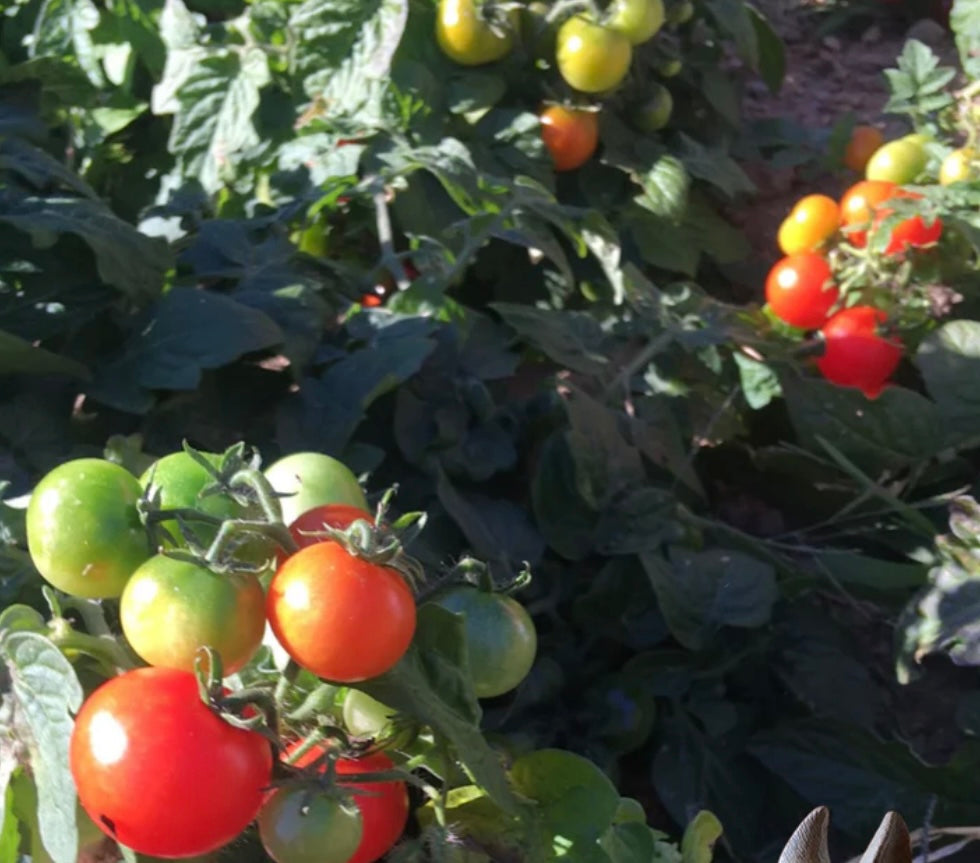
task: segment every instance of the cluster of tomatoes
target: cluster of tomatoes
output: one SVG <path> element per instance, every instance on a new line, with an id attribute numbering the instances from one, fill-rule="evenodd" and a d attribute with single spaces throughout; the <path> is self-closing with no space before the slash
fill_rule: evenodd
<path id="1" fill-rule="evenodd" d="M 869 238 L 880 230 L 889 232 L 879 254 L 896 264 L 937 244 L 943 233 L 942 221 L 917 214 L 895 219 L 892 203 L 901 200 L 921 200 L 921 195 L 903 186 L 917 180 L 926 168 L 928 157 L 923 136 L 911 135 L 885 143 L 878 129 L 864 126 L 855 128 L 843 159 L 850 169 L 864 172 L 865 179 L 849 187 L 839 201 L 822 194 L 812 194 L 800 199 L 778 229 L 777 242 L 785 256 L 772 267 L 766 279 L 765 296 L 770 313 L 788 326 L 820 333 L 823 354 L 815 361 L 820 372 L 829 381 L 841 386 L 859 388 L 870 399 L 878 396 L 902 359 L 903 347 L 900 340 L 886 330 L 889 314 L 864 300 L 860 284 L 846 292 L 839 289 L 836 268 L 846 267 L 853 256 L 870 255 Z"/>
<path id="2" fill-rule="evenodd" d="M 419 573 L 391 530 L 376 524 L 355 476 L 340 462 L 315 452 L 289 455 L 263 472 L 241 458 L 243 447 L 220 456 L 187 450 L 161 457 L 139 478 L 114 462 L 91 458 L 68 461 L 44 476 L 32 494 L 27 513 L 28 546 L 36 568 L 48 582 L 73 597 L 118 601 L 118 617 L 125 642 L 148 666 L 132 667 L 94 688 L 77 715 L 70 747 L 70 765 L 82 807 L 103 831 L 139 853 L 176 859 L 204 854 L 229 843 L 256 819 L 262 844 L 277 863 L 371 863 L 384 855 L 403 834 L 410 808 L 405 778 L 383 747 L 395 713 L 352 686 L 390 670 L 408 651 L 418 624 L 412 580 Z M 468 584 L 455 584 L 436 593 L 432 600 L 462 618 L 474 693 L 480 697 L 498 696 L 516 687 L 530 670 L 536 651 L 535 625 L 514 599 Z M 295 673 L 303 669 L 330 683 L 347 686 L 335 718 L 332 701 L 310 737 L 302 727 L 284 727 L 271 688 L 255 694 L 228 691 L 221 678 L 246 667 L 264 642 L 286 656 Z"/>
<path id="3" fill-rule="evenodd" d="M 595 95 L 609 93 L 621 85 L 631 68 L 635 48 L 653 39 L 666 24 L 683 25 L 695 12 L 690 0 L 665 7 L 664 0 L 612 0 L 602 8 L 598 3 L 584 2 L 585 9 L 566 18 L 552 34 L 552 7 L 544 3 L 529 3 L 520 11 L 511 3 L 495 3 L 478 0 L 440 0 L 436 23 L 436 40 L 445 54 L 459 64 L 473 66 L 496 62 L 511 52 L 518 37 L 533 43 L 542 42 L 542 34 L 554 39 L 553 64 L 565 83 L 577 93 Z M 599 143 L 598 115 L 595 105 L 549 104 L 540 113 L 543 140 L 557 171 L 570 171 L 582 166 L 592 157 Z M 648 87 L 648 99 L 632 112 L 639 131 L 654 132 L 666 126 L 674 106 L 669 89 L 656 82 Z M 674 75 L 681 69 L 678 58 L 666 58 L 659 69 L 664 78 Z M 528 20 L 522 26 L 521 14 Z M 561 3 L 553 7 L 560 13 Z"/>

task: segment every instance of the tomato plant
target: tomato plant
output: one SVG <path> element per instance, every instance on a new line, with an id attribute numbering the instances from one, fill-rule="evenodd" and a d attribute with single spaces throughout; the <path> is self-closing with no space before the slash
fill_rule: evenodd
<path id="1" fill-rule="evenodd" d="M 532 620 L 525 609 L 511 597 L 488 592 L 471 586 L 458 586 L 440 593 L 432 600 L 437 604 L 462 617 L 466 637 L 467 655 L 475 692 L 481 698 L 495 697 L 511 691 L 521 683 L 531 670 L 537 652 L 537 634 Z"/>
<path id="2" fill-rule="evenodd" d="M 354 556 L 334 541 L 324 541 L 301 549 L 280 566 L 269 586 L 267 602 L 267 616 L 276 638 L 299 665 L 320 677 L 337 682 L 356 682 L 374 677 L 393 667 L 407 650 L 415 630 L 416 614 L 414 597 L 404 578 L 397 571 Z"/>
<path id="3" fill-rule="evenodd" d="M 591 158 L 597 147 L 599 139 L 598 115 L 593 111 L 567 108 L 560 105 L 553 105 L 544 109 L 540 116 L 542 138 L 557 171 L 569 171 L 580 167 Z"/>
<path id="4" fill-rule="evenodd" d="M 217 574 L 205 565 L 171 558 L 164 555 L 155 555 L 138 567 L 124 589 L 120 602 L 120 619 L 123 632 L 133 648 L 148 664 L 192 671 L 196 652 L 200 646 L 210 646 L 220 653 L 227 674 L 237 671 L 249 661 L 261 643 L 265 627 L 265 596 L 258 578 L 254 574 L 240 573 Z"/>
<path id="5" fill-rule="evenodd" d="M 354 803 L 360 812 L 363 828 L 361 844 L 347 863 L 375 863 L 393 847 L 404 831 L 409 811 L 409 800 L 405 783 L 398 781 L 380 782 L 346 783 L 342 786 L 352 793 Z M 361 773 L 378 773 L 392 770 L 396 765 L 383 751 L 358 758 L 338 758 L 334 764 L 339 778 Z M 300 768 L 308 766 L 323 757 L 325 750 L 322 745 L 314 747 L 290 762 Z M 285 756 L 288 761 L 298 747 L 294 745 L 287 748 Z"/>
<path id="6" fill-rule="evenodd" d="M 119 596 L 136 567 L 150 556 L 150 549 L 136 506 L 142 492 L 135 477 L 119 465 L 98 459 L 85 458 L 66 462 L 45 475 L 35 488 L 27 510 L 26 531 L 31 559 L 43 577 L 60 590 L 79 597 L 108 598 Z"/>
<path id="7" fill-rule="evenodd" d="M 822 327 L 821 334 L 824 340 L 824 353 L 817 361 L 818 368 L 826 379 L 841 386 L 858 388 L 870 399 L 878 398 L 887 380 L 896 369 L 902 357 L 901 343 L 879 335 L 879 327 L 887 321 L 886 313 L 868 306 L 855 306 L 838 312 Z"/>
<path id="8" fill-rule="evenodd" d="M 270 857 L 277 863 L 348 863 L 362 842 L 363 832 L 360 812 L 353 802 L 300 786 L 279 788 L 263 805 L 258 815 L 258 830 L 263 845 Z"/>
<path id="9" fill-rule="evenodd" d="M 780 226 L 777 237 L 780 249 L 787 255 L 816 250 L 836 233 L 840 220 L 840 210 L 836 201 L 824 195 L 815 194 L 806 196 L 797 202 L 790 213 Z"/>
<path id="10" fill-rule="evenodd" d="M 561 75 L 570 86 L 585 93 L 600 93 L 614 89 L 623 81 L 629 70 L 632 57 L 632 47 L 629 39 L 626 35 L 584 15 L 576 15 L 565 22 L 558 31 L 556 62 Z"/>
<path id="11" fill-rule="evenodd" d="M 488 20 L 484 14 L 486 5 L 479 0 L 440 0 L 438 9 L 436 25 L 436 36 L 439 45 L 446 55 L 458 63 L 469 66 L 487 64 L 501 59 L 511 51 L 513 42 L 512 34 L 508 28 L 514 26 L 513 18 L 505 24 Z"/>
<path id="12" fill-rule="evenodd" d="M 367 510 L 367 502 L 355 475 L 338 460 L 321 453 L 301 452 L 283 457 L 266 469 L 265 475 L 275 491 L 279 494 L 284 523 L 290 524 L 307 511 L 325 504 L 345 504 Z"/>
<path id="13" fill-rule="evenodd" d="M 864 125 L 856 125 L 852 131 L 845 150 L 843 161 L 845 166 L 858 173 L 864 173 L 871 157 L 884 143 L 884 137 L 881 131 L 874 126 Z"/>
<path id="14" fill-rule="evenodd" d="M 825 258 L 812 252 L 801 252 L 784 258 L 773 267 L 767 277 L 765 288 L 766 299 L 774 315 L 790 325 L 805 329 L 812 329 L 820 327 L 839 298 L 838 288 L 832 283 L 833 275 L 829 264 Z"/>
<path id="15" fill-rule="evenodd" d="M 606 12 L 605 24 L 627 36 L 632 45 L 639 45 L 652 39 L 665 23 L 665 10 L 662 0 L 614 0 Z"/>
<path id="16" fill-rule="evenodd" d="M 235 728 L 213 713 L 201 700 L 193 673 L 163 668 L 143 668 L 130 671 L 103 684 L 88 697 L 77 715 L 70 745 L 70 766 L 81 803 L 97 825 L 120 842 L 141 853 L 170 857 L 182 857 L 206 853 L 234 839 L 258 813 L 264 788 L 271 776 L 272 754 L 268 742 L 258 733 Z"/>

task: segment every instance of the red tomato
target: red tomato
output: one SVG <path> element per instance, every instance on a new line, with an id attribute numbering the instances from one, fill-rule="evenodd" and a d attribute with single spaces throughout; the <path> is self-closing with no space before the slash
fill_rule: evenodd
<path id="1" fill-rule="evenodd" d="M 773 313 L 782 320 L 793 326 L 805 329 L 813 329 L 822 325 L 839 297 L 839 292 L 832 282 L 833 276 L 828 261 L 814 252 L 802 252 L 784 258 L 772 268 L 767 278 L 765 287 L 766 299 Z"/>
<path id="2" fill-rule="evenodd" d="M 914 216 L 900 222 L 892 228 L 889 242 L 884 253 L 890 255 L 902 253 L 911 248 L 925 247 L 937 243 L 941 236 L 943 228 L 942 221 L 938 218 L 928 224 L 919 216 Z M 875 213 L 875 226 L 879 225 L 883 221 L 893 212 L 890 208 L 879 206 Z M 921 199 L 921 195 L 899 188 L 891 198 Z"/>
<path id="3" fill-rule="evenodd" d="M 289 525 L 289 532 L 300 549 L 324 540 L 311 534 L 323 531 L 324 525 L 340 530 L 345 530 L 357 520 L 364 520 L 374 525 L 374 517 L 362 508 L 345 504 L 327 504 L 305 512 Z"/>
<path id="4" fill-rule="evenodd" d="M 103 684 L 86 700 L 78 714 L 70 744 L 70 766 L 83 808 L 111 837 L 141 853 L 167 857 L 186 857 L 206 853 L 231 841 L 250 823 L 262 805 L 263 789 L 271 780 L 272 756 L 270 745 L 259 733 L 235 728 L 217 716 L 200 699 L 195 675 L 186 671 L 155 667 L 132 670 Z"/>
<path id="5" fill-rule="evenodd" d="M 404 831 L 409 811 L 409 800 L 405 782 L 390 782 L 362 783 L 344 785 L 347 789 L 369 792 L 365 794 L 354 793 L 353 800 L 361 812 L 363 837 L 357 851 L 347 863 L 374 863 L 392 848 Z M 396 766 L 386 754 L 380 752 L 355 759 L 338 759 L 336 763 L 337 774 L 341 776 L 359 773 L 388 771 Z M 293 762 L 296 767 L 308 766 L 325 752 L 323 745 L 314 747 Z M 287 761 L 290 754 L 298 748 L 298 743 L 287 747 L 285 754 Z"/>
<path id="6" fill-rule="evenodd" d="M 334 541 L 323 541 L 308 546 L 295 553 L 282 564 L 270 584 L 267 597 L 267 616 L 274 634 L 283 647 L 300 666 L 327 680 L 349 683 L 365 680 L 383 673 L 399 661 L 411 643 L 416 623 L 416 609 L 414 597 L 404 578 L 395 570 L 355 557 Z"/>
<path id="7" fill-rule="evenodd" d="M 864 180 L 853 185 L 845 193 L 840 202 L 841 222 L 845 228 L 855 228 L 868 225 L 872 221 L 872 216 L 878 205 L 892 197 L 898 188 L 896 184 L 886 181 Z M 859 247 L 866 245 L 866 231 L 856 230 L 848 230 L 847 235 L 848 241 Z"/>
<path id="8" fill-rule="evenodd" d="M 376 294 L 368 293 L 364 293 L 360 299 L 360 304 L 365 307 L 372 308 L 381 306 L 383 302 L 382 298 Z"/>
<path id="9" fill-rule="evenodd" d="M 855 306 L 836 313 L 821 329 L 825 344 L 824 354 L 817 361 L 818 368 L 826 379 L 840 386 L 859 388 L 870 399 L 876 398 L 882 391 L 885 383 L 901 361 L 902 347 L 899 342 L 884 338 L 877 333 L 878 325 L 885 322 L 886 316 L 883 311 L 867 306 Z"/>
<path id="10" fill-rule="evenodd" d="M 864 173 L 867 164 L 871 157 L 884 143 L 884 137 L 881 131 L 872 126 L 864 125 L 857 125 L 853 129 L 844 154 L 843 161 L 845 166 L 858 173 Z"/>
<path id="11" fill-rule="evenodd" d="M 554 105 L 545 109 L 540 116 L 542 139 L 552 158 L 556 172 L 569 171 L 580 167 L 588 161 L 596 150 L 599 138 L 598 115 L 593 111 L 571 109 L 558 105 Z"/>

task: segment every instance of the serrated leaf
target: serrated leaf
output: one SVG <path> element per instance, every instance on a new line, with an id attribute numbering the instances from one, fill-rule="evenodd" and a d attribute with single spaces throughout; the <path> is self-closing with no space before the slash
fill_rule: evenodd
<path id="1" fill-rule="evenodd" d="M 749 358 L 740 352 L 735 352 L 733 356 L 738 367 L 742 391 L 746 401 L 752 409 L 757 410 L 766 406 L 775 398 L 781 395 L 782 391 L 778 376 L 765 364 Z"/>
<path id="2" fill-rule="evenodd" d="M 679 137 L 681 144 L 680 159 L 689 173 L 713 185 L 730 197 L 743 193 L 752 193 L 756 191 L 756 187 L 735 160 L 725 151 L 718 147 L 709 148 L 681 132 Z"/>
<path id="3" fill-rule="evenodd" d="M 980 418 L 980 397 L 976 389 L 976 377 L 980 370 L 980 323 L 967 320 L 947 322 L 928 335 L 920 345 L 914 361 L 922 374 L 928 391 L 937 406 L 943 429 L 950 440 L 977 438 Z"/>
<path id="4" fill-rule="evenodd" d="M 76 801 L 75 787 L 68 765 L 68 748 L 73 725 L 71 716 L 81 705 L 83 693 L 72 666 L 52 642 L 39 634 L 20 631 L 5 634 L 0 645 L 2 655 L 8 666 L 16 707 L 30 733 L 28 744 L 32 769 L 38 792 L 38 817 L 42 842 L 55 863 L 75 863 L 77 854 Z"/>
<path id="5" fill-rule="evenodd" d="M 529 306 L 505 303 L 493 303 L 489 306 L 499 314 L 503 320 L 528 342 L 555 362 L 570 369 L 586 374 L 599 374 L 606 368 L 608 361 L 602 350 L 604 334 L 593 316 L 587 313 L 533 308 Z"/>
<path id="6" fill-rule="evenodd" d="M 643 194 L 635 198 L 636 203 L 658 216 L 668 219 L 677 220 L 684 214 L 687 204 L 687 197 L 690 184 L 690 178 L 681 161 L 673 156 L 662 156 L 646 173 L 636 177 L 643 190 Z"/>
<path id="7" fill-rule="evenodd" d="M 90 376 L 86 367 L 74 360 L 48 351 L 0 329 L 0 374 L 35 374 L 39 375 L 54 374 L 86 379 Z"/>
<path id="8" fill-rule="evenodd" d="M 970 79 L 974 80 L 980 76 L 980 6 L 971 0 L 954 0 L 950 16 L 950 25 L 955 36 L 961 64 Z"/>

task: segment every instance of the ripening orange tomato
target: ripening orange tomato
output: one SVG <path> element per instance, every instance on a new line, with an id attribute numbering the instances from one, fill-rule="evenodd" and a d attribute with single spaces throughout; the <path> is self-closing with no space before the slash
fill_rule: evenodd
<path id="1" fill-rule="evenodd" d="M 870 158 L 884 144 L 884 137 L 881 131 L 870 125 L 859 125 L 854 127 L 843 157 L 844 165 L 852 170 L 863 174 Z"/>
<path id="2" fill-rule="evenodd" d="M 785 255 L 791 255 L 801 252 L 814 251 L 826 242 L 838 229 L 840 222 L 840 209 L 836 201 L 826 195 L 812 194 L 799 200 L 789 215 L 780 226 L 777 239 L 780 248 Z"/>
<path id="3" fill-rule="evenodd" d="M 540 116 L 542 139 L 552 158 L 556 171 L 569 171 L 580 167 L 589 160 L 597 148 L 599 139 L 598 116 L 595 111 L 568 108 L 558 105 L 552 105 L 543 110 Z"/>

